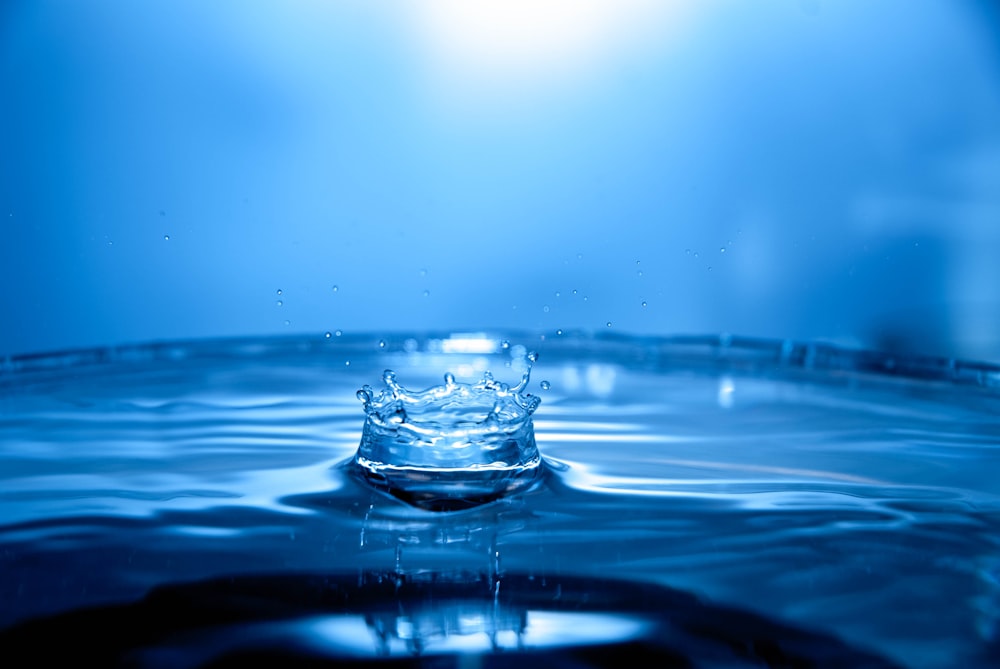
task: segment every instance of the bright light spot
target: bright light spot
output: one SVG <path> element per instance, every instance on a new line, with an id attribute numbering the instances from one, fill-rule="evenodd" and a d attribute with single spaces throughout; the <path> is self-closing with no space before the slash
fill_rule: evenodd
<path id="1" fill-rule="evenodd" d="M 586 69 L 594 62 L 626 46 L 634 46 L 644 36 L 662 37 L 663 29 L 670 26 L 678 13 L 679 2 L 668 0 L 622 0 L 606 1 L 552 0 L 431 0 L 419 5 L 418 24 L 436 68 L 455 73 L 472 74 L 492 79 L 510 77 L 522 78 L 550 74 L 566 74 L 573 70 Z"/>
<path id="2" fill-rule="evenodd" d="M 498 349 L 498 343 L 495 339 L 489 338 L 485 334 L 454 334 L 449 338 L 441 341 L 441 351 L 445 353 L 471 353 L 486 354 L 495 353 Z"/>
<path id="3" fill-rule="evenodd" d="M 728 376 L 724 376 L 719 379 L 718 396 L 718 403 L 720 407 L 727 409 L 732 408 L 734 401 L 735 384 L 732 378 Z"/>

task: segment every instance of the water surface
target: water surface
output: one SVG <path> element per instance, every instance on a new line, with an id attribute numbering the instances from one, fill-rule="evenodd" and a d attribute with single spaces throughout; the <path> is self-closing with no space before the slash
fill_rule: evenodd
<path id="1" fill-rule="evenodd" d="M 637 649 L 678 666 L 997 666 L 1000 649 L 1000 370 L 986 365 L 877 355 L 812 345 L 733 339 L 454 334 L 210 341 L 96 350 L 6 359 L 0 368 L 0 603 L 0 643 L 10 647 L 59 634 L 85 645 L 96 621 L 122 631 L 100 648 L 149 666 L 191 666 L 294 649 L 322 658 L 451 658 L 472 652 L 490 667 L 523 652 L 543 663 L 604 666 Z M 458 511 L 427 511 L 378 490 L 349 466 L 361 440 L 365 414 L 355 392 L 391 367 L 411 389 L 437 385 L 446 371 L 469 383 L 489 370 L 501 381 L 516 385 L 526 345 L 540 352 L 529 390 L 542 398 L 533 424 L 544 473 L 530 488 Z M 169 618 L 219 600 L 226 587 L 226 641 L 201 629 L 178 636 Z M 265 650 L 245 645 L 249 637 L 274 640 Z M 249 594 L 268 607 L 245 607 Z"/>

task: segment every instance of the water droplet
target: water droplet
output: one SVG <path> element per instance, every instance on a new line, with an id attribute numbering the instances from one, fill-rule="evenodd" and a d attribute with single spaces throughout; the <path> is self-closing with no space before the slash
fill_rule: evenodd
<path id="1" fill-rule="evenodd" d="M 643 308 L 647 307 L 647 302 L 642 300 L 641 305 Z"/>
<path id="2" fill-rule="evenodd" d="M 561 293 L 557 291 L 554 294 L 555 297 L 558 298 L 561 296 Z"/>
<path id="3" fill-rule="evenodd" d="M 562 329 L 557 329 L 556 332 L 557 335 L 562 335 L 563 333 Z"/>
<path id="4" fill-rule="evenodd" d="M 422 297 L 427 297 L 430 295 L 430 291 L 428 290 L 424 290 L 422 294 L 424 296 Z"/>
<path id="5" fill-rule="evenodd" d="M 637 273 L 638 278 L 643 276 L 643 272 L 641 270 L 637 271 Z"/>
<path id="6" fill-rule="evenodd" d="M 276 292 L 276 294 L 280 296 L 281 295 L 283 294 L 283 290 L 281 289 L 277 289 Z"/>
<path id="7" fill-rule="evenodd" d="M 589 297 L 588 296 L 584 296 L 583 299 L 584 302 L 589 301 Z"/>
<path id="8" fill-rule="evenodd" d="M 168 235 L 164 235 L 163 239 L 166 241 L 170 241 L 170 236 Z"/>
<path id="9" fill-rule="evenodd" d="M 337 285 L 333 285 L 332 287 L 332 291 L 334 292 L 338 292 L 339 290 L 339 286 Z"/>
<path id="10" fill-rule="evenodd" d="M 529 362 L 534 363 L 538 360 L 539 356 L 538 356 L 537 352 L 533 351 L 529 352 L 528 352 L 526 356 Z"/>
<path id="11" fill-rule="evenodd" d="M 277 300 L 276 302 L 276 306 L 280 307 L 283 306 L 283 301 L 281 300 Z"/>
<path id="12" fill-rule="evenodd" d="M 726 248 L 724 247 L 720 247 L 719 251 L 720 253 L 724 253 L 726 252 Z"/>
<path id="13" fill-rule="evenodd" d="M 334 333 L 336 337 L 338 337 L 342 336 L 342 331 L 340 330 L 336 330 Z"/>
<path id="14" fill-rule="evenodd" d="M 428 274 L 427 269 L 420 269 L 419 271 L 419 275 L 422 277 L 424 277 Z"/>
<path id="15" fill-rule="evenodd" d="M 350 366 L 351 362 L 352 361 L 349 360 L 345 361 L 345 366 Z"/>
<path id="16" fill-rule="evenodd" d="M 456 381 L 454 374 L 449 372 L 444 375 L 444 379 L 446 386 L 454 386 Z"/>
<path id="17" fill-rule="evenodd" d="M 501 349 L 505 350 L 509 349 L 511 345 L 509 341 L 510 340 L 502 340 L 500 343 Z"/>
<path id="18" fill-rule="evenodd" d="M 577 260 L 581 260 L 583 259 L 583 255 L 582 253 L 578 253 L 576 256 Z"/>
<path id="19" fill-rule="evenodd" d="M 547 305 L 545 305 L 542 310 L 543 310 L 544 313 L 549 313 L 550 309 L 551 308 Z"/>
<path id="20" fill-rule="evenodd" d="M 692 249 L 689 248 L 685 249 L 685 255 L 691 256 L 691 250 Z"/>
<path id="21" fill-rule="evenodd" d="M 378 347 L 380 348 L 384 348 L 386 347 L 386 343 L 384 340 L 380 340 L 378 343 Z"/>
<path id="22" fill-rule="evenodd" d="M 540 382 L 540 386 L 542 390 L 548 390 L 552 387 L 551 386 L 550 382 L 548 380 L 544 380 Z"/>
<path id="23" fill-rule="evenodd" d="M 612 327 L 612 322 L 610 321 L 609 320 L 606 324 L 607 327 Z"/>
<path id="24" fill-rule="evenodd" d="M 693 255 L 694 258 L 699 258 L 699 253 L 695 252 Z"/>
<path id="25" fill-rule="evenodd" d="M 290 321 L 288 320 L 284 320 L 284 324 L 285 326 L 289 326 L 290 325 Z"/>
<path id="26" fill-rule="evenodd" d="M 572 289 L 572 294 L 575 295 L 579 294 L 578 293 L 578 292 L 575 288 L 573 291 Z"/>
<path id="27" fill-rule="evenodd" d="M 332 333 L 330 332 L 325 332 L 324 336 L 327 340 L 328 339 L 332 337 Z"/>
<path id="28" fill-rule="evenodd" d="M 712 271 L 712 266 L 708 266 L 707 269 L 708 271 Z"/>

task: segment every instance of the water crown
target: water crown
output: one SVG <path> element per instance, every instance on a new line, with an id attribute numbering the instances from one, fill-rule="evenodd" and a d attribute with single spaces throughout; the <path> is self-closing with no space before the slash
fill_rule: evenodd
<path id="1" fill-rule="evenodd" d="M 530 380 L 531 366 L 538 356 L 529 352 L 525 371 L 516 387 L 497 381 L 488 370 L 477 383 L 460 383 L 451 372 L 444 375 L 444 384 L 419 391 L 408 390 L 398 382 L 392 369 L 383 373 L 384 388 L 377 392 L 367 385 L 356 393 L 363 404 L 366 417 L 362 438 L 354 462 L 367 480 L 395 496 L 422 507 L 437 510 L 451 510 L 481 504 L 523 488 L 535 479 L 541 462 L 534 438 L 532 415 L 540 403 L 540 398 L 524 392 Z"/>

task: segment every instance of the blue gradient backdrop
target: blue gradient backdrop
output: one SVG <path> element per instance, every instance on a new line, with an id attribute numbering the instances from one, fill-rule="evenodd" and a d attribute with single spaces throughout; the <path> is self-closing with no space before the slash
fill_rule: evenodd
<path id="1" fill-rule="evenodd" d="M 508 2 L 259 2 L 6 0 L 0 7 L 0 355 L 127 342 L 234 335 L 477 328 L 584 329 L 636 333 L 712 333 L 820 340 L 1000 361 L 1000 28 L 995 3 L 952 0 L 860 0 Z"/>

